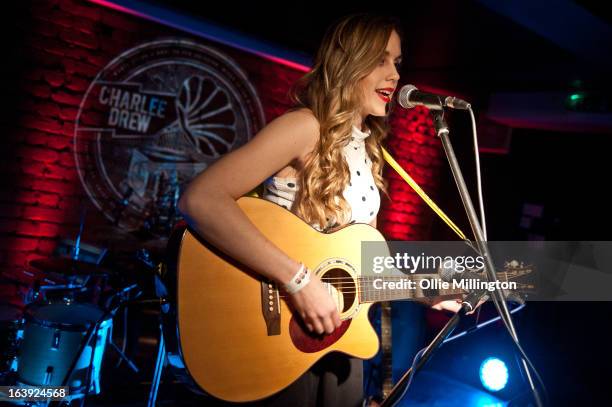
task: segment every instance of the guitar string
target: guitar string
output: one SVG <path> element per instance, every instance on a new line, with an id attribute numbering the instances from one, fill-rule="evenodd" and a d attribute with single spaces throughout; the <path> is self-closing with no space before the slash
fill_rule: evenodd
<path id="1" fill-rule="evenodd" d="M 362 297 L 358 298 L 361 303 L 370 302 L 384 301 L 395 300 L 412 300 L 416 301 L 426 299 L 432 299 L 438 297 L 434 295 L 432 296 L 407 296 L 389 297 L 385 297 L 377 298 L 373 296 Z M 285 295 L 280 295 L 280 298 L 286 299 L 290 297 Z M 451 295 L 458 295 L 464 293 L 456 293 L 454 294 L 448 294 Z M 448 298 L 448 300 L 453 300 L 453 298 Z"/>
<path id="2" fill-rule="evenodd" d="M 406 297 L 405 292 L 413 291 L 410 289 L 404 289 L 400 290 L 404 293 L 396 293 L 402 297 L 408 299 L 413 298 L 424 298 L 449 295 L 462 294 L 466 292 L 458 287 L 454 289 L 442 289 L 443 293 L 439 293 L 432 295 L 420 295 L 413 297 Z M 340 289 L 338 291 L 344 294 L 381 294 L 382 290 L 375 289 L 371 289 L 352 291 L 344 291 Z M 281 294 L 281 298 L 288 298 L 287 294 Z M 435 289 L 424 289 L 421 291 L 432 291 Z M 384 295 L 389 295 L 386 291 Z"/>
<path id="3" fill-rule="evenodd" d="M 386 296 L 391 295 L 397 295 L 403 298 L 409 299 L 412 298 L 425 298 L 441 296 L 458 295 L 467 293 L 466 289 L 458 288 L 438 288 L 426 289 L 418 288 L 419 292 L 438 291 L 438 293 L 430 295 L 425 295 L 407 296 L 406 292 L 416 291 L 418 289 L 411 289 L 407 288 L 397 289 L 394 291 L 401 291 L 396 294 L 387 294 L 388 290 L 379 289 L 375 289 L 345 290 L 335 288 L 340 292 L 344 294 L 351 294 L 376 295 Z M 288 298 L 286 294 L 281 294 L 281 298 Z"/>
<path id="4" fill-rule="evenodd" d="M 338 280 L 356 280 L 365 281 L 369 279 L 379 278 L 390 279 L 420 278 L 422 279 L 436 277 L 441 277 L 437 274 L 433 273 L 429 273 L 427 274 L 408 274 L 400 276 L 360 276 L 355 278 L 350 276 L 334 277 L 325 277 L 327 276 L 320 277 L 321 279 Z M 495 276 L 502 277 L 512 276 L 511 273 L 501 272 L 497 272 Z M 478 275 L 481 277 L 485 277 L 487 276 L 483 273 Z"/>
<path id="5" fill-rule="evenodd" d="M 404 277 L 376 277 L 376 279 L 382 279 L 386 281 L 391 281 L 412 280 L 422 280 L 434 278 L 435 277 L 424 277 L 412 278 L 409 276 Z M 348 277 L 331 278 L 327 277 L 320 277 L 321 281 L 335 281 L 340 282 L 344 281 L 351 282 L 356 280 Z M 368 282 L 370 280 L 364 279 L 360 279 L 356 281 L 364 282 Z M 483 281 L 485 280 L 480 280 Z"/>
<path id="6" fill-rule="evenodd" d="M 359 286 L 357 290 L 353 289 L 357 286 L 354 279 L 349 277 L 339 278 L 329 278 L 323 277 L 321 282 L 328 284 L 328 292 L 331 286 L 337 289 L 336 290 L 344 294 L 361 294 L 366 295 L 381 294 L 382 291 L 386 292 L 391 289 L 382 290 L 372 287 L 368 287 L 369 282 L 367 278 L 358 278 L 357 282 Z M 437 288 L 439 287 L 428 289 L 419 287 L 418 289 L 422 291 L 438 291 L 437 296 L 436 294 L 428 296 L 421 295 L 414 297 L 408 297 L 403 293 L 396 293 L 402 298 L 408 299 L 415 298 L 425 298 L 434 297 L 442 295 L 449 295 L 464 294 L 467 292 L 460 288 Z M 352 283 L 348 290 L 344 290 L 340 287 L 334 286 L 332 283 L 326 282 L 331 279 L 343 279 L 348 283 Z M 410 288 L 402 288 L 397 290 L 404 292 L 417 290 Z M 282 294 L 280 298 L 288 298 L 287 295 Z M 444 292 L 441 294 L 438 292 L 440 291 Z M 399 280 L 401 277 L 397 277 Z"/>
<path id="7" fill-rule="evenodd" d="M 465 294 L 466 290 L 459 288 L 433 288 L 429 289 L 423 288 L 419 288 L 419 292 L 438 291 L 436 294 L 428 295 L 419 295 L 412 297 L 404 295 L 407 292 L 413 291 L 417 289 L 406 288 L 402 288 L 395 291 L 402 291 L 396 294 L 402 298 L 408 299 L 415 298 L 415 299 L 422 298 L 427 298 L 441 296 Z M 343 290 L 342 287 L 335 287 L 336 290 L 344 294 L 356 294 L 371 295 L 385 293 L 381 295 L 394 295 L 392 294 L 387 294 L 388 290 L 364 287 L 354 290 L 353 287 L 349 287 L 349 290 Z M 281 298 L 288 298 L 286 294 L 281 294 Z"/>
<path id="8" fill-rule="evenodd" d="M 361 283 L 373 282 L 373 279 L 382 279 L 388 281 L 400 282 L 403 280 L 411 280 L 413 281 L 430 279 L 435 278 L 432 274 L 432 276 L 415 276 L 393 277 L 388 276 L 384 277 L 378 277 L 362 278 L 354 279 L 350 277 L 320 277 L 321 281 L 325 281 L 344 282 L 352 282 L 357 281 Z M 488 280 L 479 280 L 484 282 Z M 502 277 L 508 277 L 506 276 L 499 276 Z M 482 276 L 483 278 L 486 276 Z"/>

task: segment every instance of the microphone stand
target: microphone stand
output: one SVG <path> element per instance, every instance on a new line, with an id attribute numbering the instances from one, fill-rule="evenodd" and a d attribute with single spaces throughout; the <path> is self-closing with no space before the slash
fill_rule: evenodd
<path id="1" fill-rule="evenodd" d="M 461 170 L 449 137 L 449 131 L 448 126 L 444 118 L 444 110 L 431 110 L 433 116 L 436 133 L 440 138 L 458 188 L 473 233 L 475 237 L 475 241 L 480 253 L 484 257 L 485 263 L 485 271 L 488 281 L 493 282 L 497 280 L 491 254 L 475 210 Z M 507 326 L 510 334 L 515 342 L 519 342 L 518 336 L 510 313 L 507 306 L 505 295 L 502 289 L 497 287 L 492 293 L 494 303 L 501 317 L 507 321 Z M 543 405 L 538 392 L 533 381 L 527 362 L 521 356 L 521 361 L 526 374 L 526 377 L 538 407 Z"/>
<path id="2" fill-rule="evenodd" d="M 430 108 L 437 136 L 440 138 L 448 160 L 474 235 L 476 239 L 477 250 L 485 261 L 485 270 L 488 281 L 497 281 L 492 260 L 486 241 L 459 165 L 449 138 L 449 129 L 444 117 L 444 111 L 441 103 L 439 109 Z M 484 293 L 480 295 L 471 293 L 462 304 L 461 310 L 453 316 L 426 349 L 424 353 L 414 366 L 415 370 L 409 369 L 394 387 L 387 398 L 382 402 L 381 407 L 393 406 L 404 395 L 404 391 L 411 378 L 431 357 L 433 353 L 453 331 L 461 318 L 467 312 L 475 308 Z M 519 342 L 517 334 L 508 308 L 503 290 L 496 287 L 492 293 L 493 301 L 502 319 L 506 321 L 510 334 L 515 342 Z M 525 359 L 521 357 L 521 361 L 537 407 L 542 407 L 543 403 L 532 379 L 529 368 Z M 466 239 L 467 243 L 474 249 L 473 243 Z"/>
<path id="3" fill-rule="evenodd" d="M 394 406 L 404 395 L 406 387 L 416 373 L 431 357 L 436 349 L 437 350 L 452 333 L 457 326 L 460 320 L 469 310 L 467 304 L 463 303 L 460 311 L 453 315 L 450 319 L 427 347 L 423 354 L 413 366 L 401 377 L 385 399 L 381 402 L 380 407 L 385 407 Z"/>

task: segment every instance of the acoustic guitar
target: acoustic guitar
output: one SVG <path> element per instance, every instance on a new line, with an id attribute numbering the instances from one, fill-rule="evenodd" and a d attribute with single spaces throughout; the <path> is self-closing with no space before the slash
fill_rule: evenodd
<path id="1" fill-rule="evenodd" d="M 416 298 L 414 290 L 372 290 L 373 277 L 361 276 L 361 243 L 365 241 L 385 241 L 384 237 L 374 228 L 365 224 L 353 224 L 329 234 L 319 232 L 282 207 L 263 199 L 243 197 L 236 201 L 245 214 L 266 237 L 291 257 L 302 262 L 320 278 L 336 302 L 343 324 L 331 334 L 319 336 L 311 333 L 304 327 L 299 316 L 293 314 L 282 290 L 198 237 L 186 228 L 175 233 L 169 245 L 170 256 L 176 264 L 167 264 L 175 282 L 176 328 L 176 338 L 186 370 L 196 384 L 208 394 L 226 401 L 243 402 L 265 398 L 287 387 L 329 352 L 339 352 L 361 359 L 373 358 L 379 347 L 379 340 L 368 318 L 368 311 L 373 302 Z M 435 296 L 456 298 L 462 291 L 458 289 L 436 291 Z M 416 274 L 408 277 L 422 278 L 435 276 Z"/>

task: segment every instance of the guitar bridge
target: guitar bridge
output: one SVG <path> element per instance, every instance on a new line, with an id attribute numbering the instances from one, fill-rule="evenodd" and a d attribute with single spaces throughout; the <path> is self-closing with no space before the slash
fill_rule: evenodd
<path id="1" fill-rule="evenodd" d="M 280 335 L 280 302 L 279 293 L 275 283 L 267 281 L 261 281 L 261 294 L 262 310 L 267 329 L 268 336 L 276 335 Z"/>

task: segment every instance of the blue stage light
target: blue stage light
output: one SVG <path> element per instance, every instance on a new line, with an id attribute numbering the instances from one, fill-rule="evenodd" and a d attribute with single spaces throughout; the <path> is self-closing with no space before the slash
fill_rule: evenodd
<path id="1" fill-rule="evenodd" d="M 491 391 L 498 391 L 503 389 L 506 385 L 508 381 L 508 369 L 505 363 L 501 360 L 495 357 L 489 357 L 483 361 L 480 367 L 480 380 L 485 388 Z"/>

